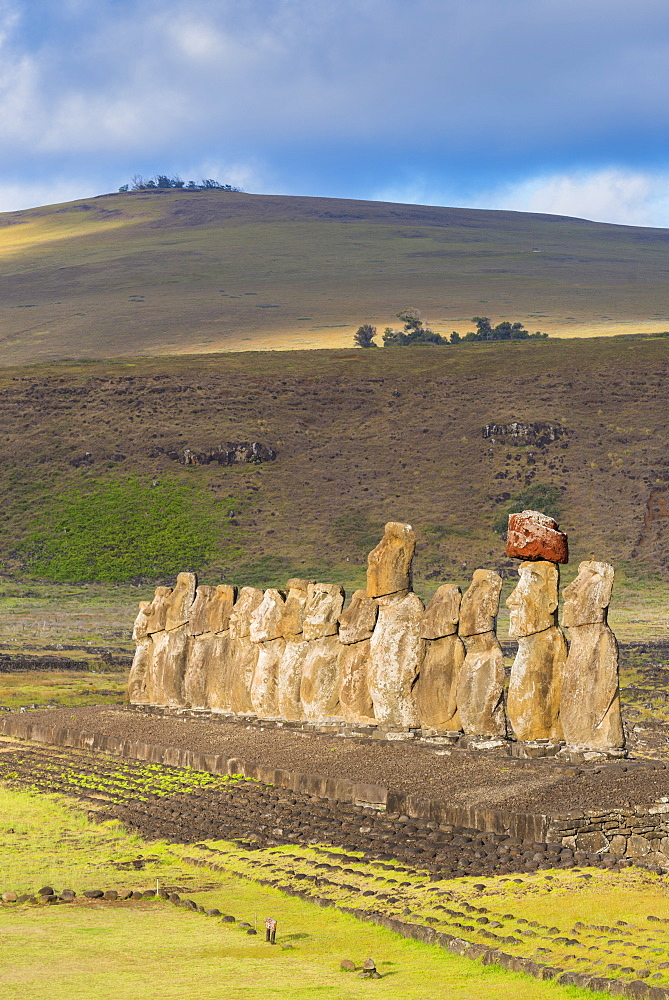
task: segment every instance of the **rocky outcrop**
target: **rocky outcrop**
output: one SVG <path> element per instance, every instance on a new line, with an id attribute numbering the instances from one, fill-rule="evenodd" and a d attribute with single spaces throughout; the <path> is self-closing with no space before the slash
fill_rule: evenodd
<path id="1" fill-rule="evenodd" d="M 203 450 L 198 450 L 190 448 L 174 447 L 163 448 L 159 446 L 153 447 L 149 453 L 149 457 L 156 458 L 163 455 L 184 465 L 198 466 L 214 463 L 225 466 L 236 464 L 257 463 L 272 461 L 276 458 L 276 451 L 270 447 L 260 442 L 242 442 L 236 443 L 228 442 Z"/>

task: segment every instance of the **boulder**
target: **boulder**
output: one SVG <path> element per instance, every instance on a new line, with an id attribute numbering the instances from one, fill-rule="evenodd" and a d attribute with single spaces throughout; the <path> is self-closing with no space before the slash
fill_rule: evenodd
<path id="1" fill-rule="evenodd" d="M 344 592 L 342 586 L 317 583 L 309 583 L 307 590 L 307 600 L 304 614 L 303 627 L 303 636 L 305 640 L 313 640 L 335 635 L 338 629 L 338 620 L 343 606 Z"/>
<path id="2" fill-rule="evenodd" d="M 339 620 L 339 641 L 344 644 L 357 643 L 371 638 L 378 613 L 378 603 L 367 595 L 366 590 L 358 590 L 353 593 L 350 604 L 342 613 Z"/>
<path id="3" fill-rule="evenodd" d="M 462 728 L 467 735 L 506 736 L 506 729 L 503 699 L 504 673 L 503 653 L 494 633 L 490 631 L 469 636 L 465 639 L 466 655 L 459 676 L 456 698 Z"/>
<path id="4" fill-rule="evenodd" d="M 207 616 L 208 631 L 216 633 L 228 631 L 230 624 L 230 619 L 235 603 L 237 587 L 223 584 L 216 587 L 214 596 L 208 605 Z"/>
<path id="5" fill-rule="evenodd" d="M 285 644 L 285 649 L 278 670 L 278 713 L 280 717 L 290 721 L 300 721 L 302 717 L 302 707 L 300 697 L 303 664 L 308 644 L 301 637 L 288 639 Z"/>
<path id="6" fill-rule="evenodd" d="M 502 586 L 502 578 L 493 570 L 478 569 L 473 572 L 471 585 L 462 598 L 460 609 L 458 633 L 463 637 L 494 632 L 496 619 L 499 608 L 499 598 Z"/>
<path id="7" fill-rule="evenodd" d="M 568 563 L 568 536 L 558 530 L 558 524 L 556 520 L 537 511 L 526 510 L 509 516 L 506 550 L 506 556 L 530 560 L 545 560 L 555 563 Z"/>
<path id="8" fill-rule="evenodd" d="M 250 622 L 249 637 L 253 642 L 266 642 L 281 638 L 281 624 L 285 609 L 285 598 L 282 592 L 276 589 L 267 589 L 264 593 L 262 600 L 252 613 Z"/>
<path id="9" fill-rule="evenodd" d="M 561 687 L 568 654 L 566 639 L 560 628 L 554 626 L 543 631 L 520 637 L 518 641 L 518 651 L 512 666 L 507 697 L 507 714 L 516 738 L 521 741 L 562 739 L 563 735 L 560 720 Z"/>
<path id="10" fill-rule="evenodd" d="M 259 649 L 258 655 L 250 689 L 250 696 L 253 710 L 260 719 L 270 719 L 279 717 L 278 696 L 278 682 L 279 666 L 285 650 L 286 641 L 280 637 L 274 639 L 258 643 Z"/>
<path id="11" fill-rule="evenodd" d="M 236 639 L 249 637 L 250 632 L 252 612 L 262 603 L 264 593 L 260 588 L 244 587 L 239 592 L 239 596 L 230 614 L 229 623 L 231 638 Z"/>
<path id="12" fill-rule="evenodd" d="M 370 667 L 368 677 L 369 688 L 378 722 L 401 728 L 418 726 L 420 722 L 414 689 L 425 653 L 425 641 L 419 637 L 424 607 L 417 595 L 410 593 L 395 602 L 380 606 L 377 622 L 370 643 Z"/>
<path id="13" fill-rule="evenodd" d="M 172 706 L 180 706 L 184 704 L 183 683 L 187 661 L 187 626 L 183 624 L 180 628 L 156 634 L 153 640 L 153 654 L 151 666 L 151 682 L 147 684 L 152 704 Z"/>
<path id="14" fill-rule="evenodd" d="M 369 688 L 368 676 L 370 668 L 370 639 L 363 639 L 362 641 L 341 645 L 338 668 L 340 686 L 339 691 L 340 713 L 346 721 L 352 723 L 368 723 L 374 721 L 374 707 Z"/>
<path id="15" fill-rule="evenodd" d="M 412 562 L 415 549 L 415 533 L 410 525 L 398 522 L 387 522 L 383 538 L 368 556 L 367 583 L 366 592 L 369 597 L 379 597 L 411 589 L 412 583 Z"/>
<path id="16" fill-rule="evenodd" d="M 133 626 L 132 638 L 135 642 L 148 637 L 148 622 L 149 621 L 148 610 L 151 606 L 151 602 L 144 601 L 139 603 L 139 610 Z"/>
<path id="17" fill-rule="evenodd" d="M 619 651 L 615 636 L 605 623 L 569 627 L 570 646 L 563 677 L 560 714 L 564 738 L 568 744 L 592 748 L 624 748 L 624 738 L 620 708 L 619 685 Z"/>
<path id="18" fill-rule="evenodd" d="M 169 631 L 178 628 L 188 623 L 191 608 L 195 598 L 197 583 L 197 577 L 195 573 L 186 572 L 177 574 L 176 586 L 169 597 L 165 627 Z"/>
<path id="19" fill-rule="evenodd" d="M 211 708 L 243 715 L 252 714 L 254 710 L 251 698 L 251 686 L 260 649 L 260 644 L 251 642 L 248 637 L 232 639 L 232 627 L 229 632 L 221 635 L 224 645 L 225 654 L 221 661 L 223 665 L 220 674 L 216 669 L 210 677 L 210 690 L 209 699 Z M 215 703 L 214 687 L 217 688 L 218 697 Z"/>
<path id="20" fill-rule="evenodd" d="M 564 626 L 568 627 L 602 623 L 606 623 L 614 578 L 614 568 L 610 563 L 594 561 L 584 561 L 579 564 L 578 575 L 563 591 L 564 600 L 562 621 Z"/>
<path id="21" fill-rule="evenodd" d="M 216 588 L 212 586 L 198 585 L 194 601 L 191 607 L 190 612 L 188 626 L 189 635 L 194 636 L 200 635 L 211 631 L 209 624 L 209 611 L 210 605 L 216 594 Z"/>
<path id="22" fill-rule="evenodd" d="M 434 640 L 451 635 L 457 632 L 462 594 L 459 587 L 451 584 L 444 584 L 439 587 L 426 608 L 421 625 L 420 634 L 423 639 Z"/>
<path id="23" fill-rule="evenodd" d="M 131 704 L 145 704 L 151 702 L 151 693 L 149 689 L 149 684 L 152 674 L 151 668 L 153 653 L 153 637 L 149 637 L 138 640 L 128 680 L 128 699 Z"/>
<path id="24" fill-rule="evenodd" d="M 288 640 L 302 635 L 304 615 L 307 601 L 307 589 L 310 581 L 292 579 L 288 581 L 286 590 L 287 594 L 280 626 L 281 635 Z"/>
<path id="25" fill-rule="evenodd" d="M 168 603 L 172 593 L 172 588 L 160 586 L 156 588 L 153 599 L 145 610 L 146 620 L 146 630 L 148 636 L 165 629 L 168 609 Z"/>
<path id="26" fill-rule="evenodd" d="M 300 699 L 303 717 L 311 722 L 339 716 L 339 656 L 341 645 L 336 635 L 328 635 L 307 642 L 302 668 L 300 691 Z"/>
<path id="27" fill-rule="evenodd" d="M 427 641 L 425 655 L 420 668 L 420 675 L 416 687 L 416 697 L 420 721 L 423 727 L 454 731 L 459 731 L 461 726 L 457 705 L 457 689 L 460 673 L 466 654 L 463 642 L 457 635 L 452 634 Z"/>
<path id="28" fill-rule="evenodd" d="M 547 561 L 524 561 L 519 568 L 519 582 L 507 599 L 506 604 L 510 611 L 509 637 L 513 639 L 517 639 L 552 628 L 556 625 L 556 613 L 558 602 L 559 570 L 555 564 Z"/>

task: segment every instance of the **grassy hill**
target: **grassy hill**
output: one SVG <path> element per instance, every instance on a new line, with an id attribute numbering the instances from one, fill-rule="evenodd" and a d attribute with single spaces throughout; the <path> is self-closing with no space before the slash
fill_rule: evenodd
<path id="1" fill-rule="evenodd" d="M 339 347 L 350 344 L 352 333 L 362 321 L 387 326 L 399 309 L 418 306 L 438 332 L 467 331 L 473 315 L 522 320 L 528 327 L 563 336 L 658 331 L 669 329 L 669 307 L 666 296 L 669 231 L 599 224 L 576 219 L 524 213 L 440 208 L 333 199 L 250 195 L 218 191 L 199 192 L 165 191 L 106 195 L 84 201 L 0 215 L 0 355 L 3 364 L 143 354 L 159 355 L 257 349 Z"/>
<path id="2" fill-rule="evenodd" d="M 180 568 L 199 569 L 205 582 L 280 584 L 292 575 L 320 577 L 354 586 L 364 582 L 365 557 L 388 519 L 409 520 L 418 531 L 417 590 L 426 595 L 445 579 L 466 580 L 476 565 L 495 566 L 506 575 L 516 572 L 495 529 L 511 509 L 529 505 L 557 508 L 572 545 L 570 572 L 591 553 L 614 562 L 629 579 L 669 578 L 669 456 L 666 415 L 669 340 L 611 338 L 462 346 L 455 348 L 240 353 L 54 364 L 0 370 L 0 560 L 4 573 L 59 581 L 168 579 Z M 169 451 L 206 450 L 224 441 L 258 440 L 276 449 L 277 459 L 259 464 L 184 466 Z M 548 424 L 556 436 L 551 442 L 542 431 L 529 443 L 503 436 L 484 437 L 483 426 L 514 421 Z"/>

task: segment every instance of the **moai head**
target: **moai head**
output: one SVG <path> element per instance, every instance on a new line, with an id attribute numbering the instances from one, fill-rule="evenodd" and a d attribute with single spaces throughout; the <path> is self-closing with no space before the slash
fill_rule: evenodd
<path id="1" fill-rule="evenodd" d="M 262 602 L 264 594 L 262 589 L 250 587 L 243 587 L 239 592 L 238 598 L 231 612 L 229 621 L 230 633 L 230 638 L 236 639 L 249 637 L 252 613 Z"/>
<path id="2" fill-rule="evenodd" d="M 215 586 L 200 585 L 197 589 L 194 601 L 190 609 L 188 633 L 193 636 L 201 635 L 210 631 L 208 616 L 210 604 L 215 596 L 216 590 Z"/>
<path id="3" fill-rule="evenodd" d="M 302 635 L 304 614 L 307 600 L 307 588 L 312 581 L 299 578 L 291 578 L 286 585 L 286 599 L 280 627 L 281 635 L 287 639 L 293 639 Z"/>
<path id="4" fill-rule="evenodd" d="M 427 606 L 421 625 L 420 634 L 421 638 L 433 640 L 457 633 L 462 594 L 458 586 L 450 584 L 440 586 Z"/>
<path id="5" fill-rule="evenodd" d="M 285 598 L 283 593 L 277 589 L 271 588 L 265 591 L 261 602 L 251 615 L 249 636 L 252 641 L 257 642 L 270 641 L 281 637 L 281 623 L 285 610 Z"/>
<path id="6" fill-rule="evenodd" d="M 367 595 L 366 590 L 356 590 L 352 596 L 350 605 L 341 615 L 339 622 L 339 640 L 344 644 L 351 644 L 371 638 L 377 618 L 379 609 L 378 603 Z"/>
<path id="7" fill-rule="evenodd" d="M 546 561 L 525 561 L 519 567 L 519 582 L 507 599 L 506 604 L 510 611 L 509 636 L 515 639 L 541 632 L 555 625 L 558 600 L 559 570 L 554 563 Z"/>
<path id="8" fill-rule="evenodd" d="M 169 631 L 187 623 L 189 619 L 190 610 L 194 600 L 197 584 L 197 578 L 196 573 L 184 572 L 178 574 L 175 587 L 169 599 L 166 623 L 165 627 Z"/>
<path id="9" fill-rule="evenodd" d="M 168 603 L 172 593 L 172 588 L 168 587 L 160 586 L 155 589 L 154 597 L 145 610 L 147 621 L 146 631 L 147 635 L 154 634 L 165 629 L 168 610 Z"/>
<path id="10" fill-rule="evenodd" d="M 563 611 L 563 626 L 569 627 L 606 622 L 608 606 L 610 602 L 614 577 L 614 567 L 609 563 L 594 561 L 580 562 L 578 575 L 563 591 L 564 602 Z"/>
<path id="11" fill-rule="evenodd" d="M 390 522 L 385 525 L 384 537 L 368 556 L 367 583 L 366 592 L 369 597 L 380 597 L 412 589 L 412 561 L 415 549 L 415 533 L 410 525 L 398 522 Z"/>
<path id="12" fill-rule="evenodd" d="M 459 629 L 459 634 L 465 637 L 494 631 L 496 619 L 499 607 L 499 598 L 502 586 L 502 578 L 493 570 L 478 569 L 473 572 L 471 585 L 463 596 L 460 608 Z"/>
<path id="13" fill-rule="evenodd" d="M 345 595 L 342 587 L 337 585 L 310 583 L 307 589 L 307 598 L 303 621 L 303 636 L 305 640 L 311 640 L 336 634 L 338 630 L 338 620 L 342 610 Z"/>
<path id="14" fill-rule="evenodd" d="M 139 602 L 139 610 L 133 627 L 132 638 L 136 642 L 148 636 L 147 625 L 148 627 L 149 610 L 151 607 L 151 602 Z"/>
<path id="15" fill-rule="evenodd" d="M 215 594 L 208 606 L 207 614 L 209 631 L 216 633 L 224 632 L 230 628 L 230 618 L 235 602 L 237 590 L 234 585 L 230 585 L 220 584 L 215 589 Z"/>

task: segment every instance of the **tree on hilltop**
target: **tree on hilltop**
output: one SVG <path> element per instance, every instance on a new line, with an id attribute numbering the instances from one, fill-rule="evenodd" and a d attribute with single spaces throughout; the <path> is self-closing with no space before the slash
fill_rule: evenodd
<path id="1" fill-rule="evenodd" d="M 404 323 L 404 330 L 400 331 L 387 327 L 384 332 L 383 337 L 384 347 L 415 345 L 444 345 L 449 344 L 447 340 L 424 324 L 419 311 L 413 307 L 399 311 L 396 317 Z"/>
<path id="2" fill-rule="evenodd" d="M 354 341 L 359 347 L 364 348 L 377 347 L 377 345 L 373 339 L 376 335 L 377 332 L 376 327 L 374 327 L 369 324 L 363 324 L 358 329 L 354 335 Z"/>

